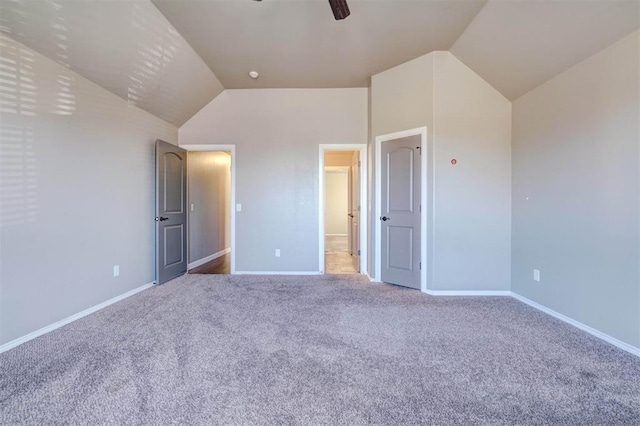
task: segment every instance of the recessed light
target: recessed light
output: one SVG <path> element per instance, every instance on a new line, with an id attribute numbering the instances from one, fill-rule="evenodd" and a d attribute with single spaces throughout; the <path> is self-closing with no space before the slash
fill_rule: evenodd
<path id="1" fill-rule="evenodd" d="M 259 77 L 259 73 L 256 71 L 251 71 L 250 70 L 249 75 L 252 79 L 257 79 Z"/>

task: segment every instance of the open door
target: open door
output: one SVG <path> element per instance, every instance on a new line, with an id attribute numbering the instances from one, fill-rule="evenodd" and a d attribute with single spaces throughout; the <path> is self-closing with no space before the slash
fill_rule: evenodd
<path id="1" fill-rule="evenodd" d="M 359 151 L 354 151 L 350 168 L 349 191 L 349 249 L 356 271 L 360 272 L 359 222 L 360 216 L 360 184 L 359 180 L 360 174 L 360 168 Z"/>
<path id="2" fill-rule="evenodd" d="M 157 139 L 156 147 L 156 283 L 161 284 L 186 273 L 187 269 L 187 213 L 186 209 L 187 201 L 187 151 L 176 146 Z"/>
<path id="3" fill-rule="evenodd" d="M 420 205 L 420 146 L 421 142 L 420 135 L 382 142 L 381 162 L 382 168 L 381 173 L 382 181 L 381 196 L 382 215 L 379 219 L 381 223 L 381 275 L 382 281 L 403 286 L 420 289 L 420 248 L 421 228 Z"/>

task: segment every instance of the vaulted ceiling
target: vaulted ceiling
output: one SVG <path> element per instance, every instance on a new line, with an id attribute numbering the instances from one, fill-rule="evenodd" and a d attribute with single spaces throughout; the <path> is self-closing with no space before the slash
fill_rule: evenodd
<path id="1" fill-rule="evenodd" d="M 260 2 L 248 0 L 216 1 L 195 1 L 151 0 L 194 48 L 219 78 L 226 88 L 287 87 L 368 87 L 370 76 L 435 50 L 448 50 L 485 4 L 486 0 L 445 1 L 421 0 L 348 0 L 352 15 L 341 21 L 335 21 L 327 0 L 265 0 Z M 247 74 L 253 68 L 260 73 L 259 79 L 254 81 Z"/>
<path id="2" fill-rule="evenodd" d="M 490 1 L 480 12 L 451 48 L 451 52 L 509 99 L 514 100 L 570 67 L 584 60 L 638 29 L 640 25 L 640 0 L 568 0 L 526 1 Z"/>
<path id="3" fill-rule="evenodd" d="M 176 126 L 180 126 L 225 89 L 210 69 L 150 1 L 114 1 L 24 0 L 12 1 L 0 0 L 0 31 L 17 41 L 69 68 L 134 105 Z"/>
<path id="4" fill-rule="evenodd" d="M 334 87 L 363 87 L 368 85 L 372 75 L 435 50 L 449 50 L 512 101 L 570 67 L 636 30 L 640 27 L 640 0 L 349 0 L 352 15 L 341 21 L 334 21 L 327 0 L 154 0 L 109 1 L 33 0 L 0 0 L 0 31 L 69 68 L 133 104 L 177 126 L 181 125 L 225 88 Z M 261 73 L 259 79 L 253 80 L 247 75 L 252 69 Z"/>

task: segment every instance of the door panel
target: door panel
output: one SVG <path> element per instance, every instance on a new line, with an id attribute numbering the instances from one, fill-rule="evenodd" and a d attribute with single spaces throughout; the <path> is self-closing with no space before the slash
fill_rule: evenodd
<path id="1" fill-rule="evenodd" d="M 184 253 L 181 242 L 184 238 L 184 227 L 181 225 L 164 226 L 164 239 L 165 245 L 164 252 L 163 267 L 166 268 L 182 262 L 184 261 Z"/>
<path id="2" fill-rule="evenodd" d="M 412 271 L 413 245 L 413 228 L 407 227 L 388 225 L 388 245 L 390 249 L 388 251 L 388 264 L 390 268 L 405 270 L 410 272 Z"/>
<path id="3" fill-rule="evenodd" d="M 167 152 L 162 157 L 164 164 L 164 173 L 163 177 L 164 183 L 164 189 L 163 193 L 164 197 L 164 202 L 163 213 L 181 213 L 183 209 L 184 203 L 182 197 L 183 193 L 182 189 L 182 182 L 183 162 L 180 156 L 173 152 Z"/>
<path id="4" fill-rule="evenodd" d="M 156 279 L 156 283 L 161 284 L 187 272 L 186 246 L 187 242 L 186 227 L 186 191 L 186 181 L 187 151 L 176 146 L 159 140 L 156 143 Z"/>
<path id="5" fill-rule="evenodd" d="M 381 251 L 381 264 L 382 281 L 403 286 L 420 289 L 420 148 L 420 135 L 383 142 L 381 151 L 382 179 L 381 198 L 382 196 L 381 237 L 382 242 Z"/>
<path id="6" fill-rule="evenodd" d="M 388 181 L 387 212 L 413 212 L 413 181 L 412 177 L 414 173 L 413 168 L 414 153 L 413 148 L 401 147 L 393 151 L 389 152 L 387 157 L 388 169 L 394 171 L 387 175 Z"/>

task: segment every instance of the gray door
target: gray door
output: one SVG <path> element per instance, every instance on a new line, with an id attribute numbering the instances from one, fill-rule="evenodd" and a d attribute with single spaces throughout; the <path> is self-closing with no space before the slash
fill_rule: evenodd
<path id="1" fill-rule="evenodd" d="M 156 147 L 156 283 L 161 284 L 186 273 L 187 267 L 186 201 L 186 183 L 187 151 L 176 146 L 157 139 Z"/>
<path id="2" fill-rule="evenodd" d="M 382 168 L 381 172 L 382 182 L 382 215 L 379 219 L 381 223 L 381 267 L 382 281 L 403 286 L 420 289 L 420 148 L 420 135 L 382 142 Z"/>
<path id="3" fill-rule="evenodd" d="M 349 190 L 349 243 L 350 251 L 356 271 L 360 272 L 360 262 L 359 255 L 360 251 L 359 244 L 359 210 L 360 200 L 359 187 L 360 169 L 359 152 L 355 151 L 353 155 L 350 169 Z"/>

